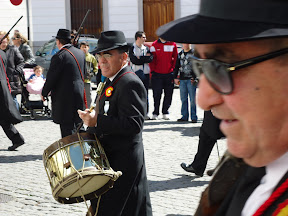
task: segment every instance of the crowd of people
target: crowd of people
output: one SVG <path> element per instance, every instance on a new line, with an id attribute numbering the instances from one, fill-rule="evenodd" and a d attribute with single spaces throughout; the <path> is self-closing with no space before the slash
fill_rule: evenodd
<path id="1" fill-rule="evenodd" d="M 180 118 L 176 121 L 198 123 L 195 95 L 198 86 L 198 104 L 205 111 L 203 123 L 200 129 L 198 151 L 191 164 L 182 163 L 181 167 L 188 172 L 203 176 L 210 153 L 218 138 L 227 137 L 227 151 L 214 171 L 214 176 L 204 192 L 195 215 L 287 215 L 288 200 L 288 147 L 286 111 L 288 107 L 286 96 L 287 88 L 287 54 L 288 18 L 285 9 L 288 3 L 266 0 L 260 5 L 252 1 L 222 0 L 207 1 L 201 0 L 200 12 L 171 22 L 158 29 L 159 38 L 149 47 L 145 46 L 146 33 L 142 31 L 135 32 L 135 42 L 130 47 L 122 31 L 103 31 L 99 39 L 95 57 L 88 53 L 89 43 L 82 42 L 79 49 L 72 45 L 71 30 L 59 29 L 56 38 L 56 44 L 59 50 L 52 58 L 41 95 L 43 102 L 51 93 L 52 105 L 52 118 L 55 123 L 60 125 L 61 135 L 65 137 L 80 131 L 96 134 L 102 144 L 111 165 L 116 170 L 122 170 L 123 176 L 114 184 L 114 188 L 100 197 L 92 199 L 88 214 L 151 216 L 152 211 L 147 180 L 142 133 L 145 120 L 160 120 L 160 104 L 163 91 L 164 95 L 161 113 L 164 120 L 170 120 L 169 109 L 172 102 L 174 84 L 179 85 L 182 105 L 179 109 Z M 16 96 L 20 85 L 19 79 L 24 66 L 36 64 L 33 55 L 23 36 L 16 32 L 12 38 L 14 46 L 9 43 L 9 37 L 5 38 L 0 45 L 0 76 L 2 88 L 4 99 L 10 105 L 2 108 L 9 110 L 9 115 L 1 117 L 0 123 L 7 136 L 14 144 L 7 149 L 11 151 L 24 144 L 24 139 L 13 125 L 22 121 Z M 97 98 L 95 107 L 89 108 L 95 98 L 91 98 L 91 77 L 100 72 L 104 86 L 103 90 Z M 148 107 L 148 90 L 151 81 L 154 109 L 150 118 Z M 183 48 L 178 54 L 176 42 L 182 43 Z M 35 72 L 30 78 L 42 76 Z M 6 32 L 0 32 L 1 39 Z M 215 32 L 215 23 L 218 28 Z M 85 130 L 82 123 L 87 126 Z"/>

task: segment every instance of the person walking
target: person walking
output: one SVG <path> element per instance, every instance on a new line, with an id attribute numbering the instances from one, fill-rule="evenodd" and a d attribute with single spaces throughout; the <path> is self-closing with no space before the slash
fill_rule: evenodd
<path id="1" fill-rule="evenodd" d="M 0 45 L 0 49 L 4 51 L 6 53 L 7 59 L 7 66 L 6 71 L 10 86 L 11 86 L 11 94 L 15 104 L 18 110 L 19 110 L 19 104 L 17 99 L 17 95 L 22 93 L 22 86 L 20 78 L 24 76 L 23 71 L 24 63 L 24 59 L 17 47 L 13 45 L 9 45 L 9 41 L 10 41 L 9 37 L 7 36 L 2 42 Z M 2 31 L 0 31 L 0 39 L 2 39 L 6 34 L 6 32 Z"/>
<path id="2" fill-rule="evenodd" d="M 189 60 L 193 54 L 193 52 L 190 44 L 182 44 L 183 48 L 179 53 L 178 56 L 174 70 L 174 81 L 176 85 L 179 85 L 180 93 L 180 97 L 182 105 L 181 106 L 181 113 L 182 117 L 176 121 L 183 122 L 190 120 L 189 119 L 188 102 L 188 96 L 189 94 L 190 102 L 190 112 L 191 122 L 193 123 L 197 123 L 197 119 L 198 119 L 196 111 L 196 90 L 197 84 L 196 75 L 194 74 L 191 62 Z"/>
<path id="3" fill-rule="evenodd" d="M 191 60 L 195 74 L 200 78 L 198 93 L 198 104 L 202 109 L 211 111 L 215 117 L 221 120 L 220 127 L 227 140 L 227 152 L 215 172 L 212 180 L 204 192 L 198 208 L 195 215 L 234 216 L 256 216 L 287 215 L 288 204 L 287 200 L 288 196 L 288 112 L 287 88 L 288 72 L 288 16 L 287 11 L 288 1 L 265 0 L 261 1 L 215 0 L 211 1 L 201 0 L 199 13 L 176 20 L 159 29 L 158 33 L 163 39 L 195 44 L 194 56 Z"/>
<path id="4" fill-rule="evenodd" d="M 206 168 L 209 157 L 217 140 L 224 137 L 224 136 L 219 127 L 220 123 L 220 120 L 214 117 L 211 111 L 204 111 L 204 117 L 203 122 L 200 128 L 198 147 L 197 152 L 191 164 L 187 165 L 187 164 L 183 162 L 180 166 L 186 171 L 189 172 L 194 173 L 198 176 L 202 177 Z M 212 170 L 214 169 L 206 171 L 208 175 L 212 175 L 214 170 Z"/>
<path id="5" fill-rule="evenodd" d="M 164 98 L 162 106 L 162 112 L 163 116 L 162 116 L 164 120 L 170 120 L 169 113 L 169 109 L 171 105 L 172 101 L 172 97 L 174 88 L 174 82 L 173 71 L 175 67 L 176 62 L 178 53 L 176 43 L 159 38 L 159 39 L 153 42 L 150 50 L 153 55 L 153 61 L 149 64 L 150 66 L 152 76 L 151 79 L 154 103 L 154 109 L 153 113 L 152 120 L 155 120 L 159 118 L 159 111 L 162 92 L 164 89 Z"/>
<path id="6" fill-rule="evenodd" d="M 147 95 L 147 113 L 145 117 L 145 120 L 149 120 L 150 118 L 148 114 L 149 113 L 149 109 L 148 92 L 150 80 L 150 70 L 149 63 L 153 60 L 153 56 L 150 52 L 149 48 L 143 44 L 146 40 L 146 36 L 145 32 L 141 31 L 137 31 L 135 34 L 135 41 L 133 45 L 129 50 L 129 58 L 131 62 L 131 67 L 133 72 L 140 78 L 144 85 L 146 89 Z"/>
<path id="7" fill-rule="evenodd" d="M 78 115 L 77 110 L 79 109 L 83 109 L 85 105 L 84 85 L 85 61 L 85 54 L 79 49 L 72 46 L 70 42 L 71 40 L 70 31 L 66 29 L 59 29 L 56 38 L 56 44 L 59 50 L 52 58 L 50 66 L 46 77 L 46 81 L 43 87 L 41 97 L 44 102 L 51 92 L 52 106 L 52 116 L 53 122 L 60 125 L 61 135 L 63 138 L 76 132 L 77 128 L 82 122 Z"/>
<path id="8" fill-rule="evenodd" d="M 107 82 L 99 100 L 99 107 L 91 112 L 87 109 L 84 111 L 79 110 L 78 112 L 85 125 L 89 126 L 88 132 L 96 134 L 100 141 L 104 149 L 112 169 L 121 171 L 123 174 L 115 183 L 113 188 L 99 198 L 90 201 L 93 210 L 92 215 L 96 212 L 97 203 L 99 200 L 98 211 L 98 215 L 105 216 L 128 216 L 126 215 L 148 216 L 152 215 L 151 205 L 148 187 L 144 155 L 144 149 L 142 139 L 142 133 L 144 121 L 144 117 L 146 114 L 146 104 L 147 96 L 145 88 L 142 82 L 136 74 L 128 66 L 128 46 L 123 31 L 106 31 L 101 33 L 96 50 L 96 56 L 102 71 L 103 76 L 107 77 Z"/>
<path id="9" fill-rule="evenodd" d="M 9 146 L 8 149 L 9 151 L 13 151 L 25 143 L 24 139 L 23 137 L 15 127 L 14 125 L 23 121 L 22 117 L 17 109 L 16 105 L 13 100 L 11 93 L 11 89 L 8 78 L 6 73 L 6 69 L 7 59 L 6 55 L 1 49 L 0 52 L 0 97 L 1 101 L 0 106 L 0 124 L 3 130 L 6 135 L 12 142 L 12 146 Z"/>

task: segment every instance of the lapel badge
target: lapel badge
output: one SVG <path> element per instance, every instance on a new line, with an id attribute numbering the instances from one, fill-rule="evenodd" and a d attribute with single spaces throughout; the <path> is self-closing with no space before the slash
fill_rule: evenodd
<path id="1" fill-rule="evenodd" d="M 112 86 L 111 86 L 107 88 L 105 92 L 105 96 L 108 97 L 110 97 L 112 94 L 113 89 L 114 90 Z"/>

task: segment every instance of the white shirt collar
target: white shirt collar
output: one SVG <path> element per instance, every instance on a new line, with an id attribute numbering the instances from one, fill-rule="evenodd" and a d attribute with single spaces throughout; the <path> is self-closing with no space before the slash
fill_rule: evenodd
<path id="1" fill-rule="evenodd" d="M 277 185 L 285 174 L 287 173 L 288 169 L 288 152 L 287 152 L 279 158 L 269 164 L 265 167 L 266 173 L 266 175 L 262 177 L 261 181 L 260 183 L 247 200 L 241 214 L 243 216 L 248 216 L 253 215 L 260 206 L 270 197 L 274 190 Z"/>
<path id="2" fill-rule="evenodd" d="M 115 75 L 109 78 L 110 81 L 112 82 L 117 75 L 121 70 L 127 66 L 128 66 L 128 61 Z"/>
<path id="3" fill-rule="evenodd" d="M 66 47 L 70 45 L 72 45 L 68 43 L 68 44 L 63 45 L 60 49 L 61 51 L 61 49 Z"/>

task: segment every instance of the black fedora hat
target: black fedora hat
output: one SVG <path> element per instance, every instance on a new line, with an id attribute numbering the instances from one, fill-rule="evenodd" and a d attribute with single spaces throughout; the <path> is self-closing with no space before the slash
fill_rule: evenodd
<path id="1" fill-rule="evenodd" d="M 288 36 L 288 0 L 201 0 L 200 9 L 199 13 L 175 20 L 160 27 L 157 31 L 157 35 L 164 39 L 172 41 L 184 43 L 201 44 L 231 42 L 244 41 L 264 38 L 279 37 L 283 37 Z"/>
<path id="2" fill-rule="evenodd" d="M 98 41 L 97 48 L 94 53 L 98 53 L 115 49 L 120 48 L 127 49 L 128 51 L 128 45 L 126 41 L 126 39 L 123 32 L 121 31 L 104 31 L 106 32 L 101 32 L 101 35 Z"/>
<path id="3" fill-rule="evenodd" d="M 69 40 L 70 42 L 71 38 L 71 34 L 70 30 L 66 29 L 59 29 L 56 36 L 57 39 L 60 39 Z"/>

